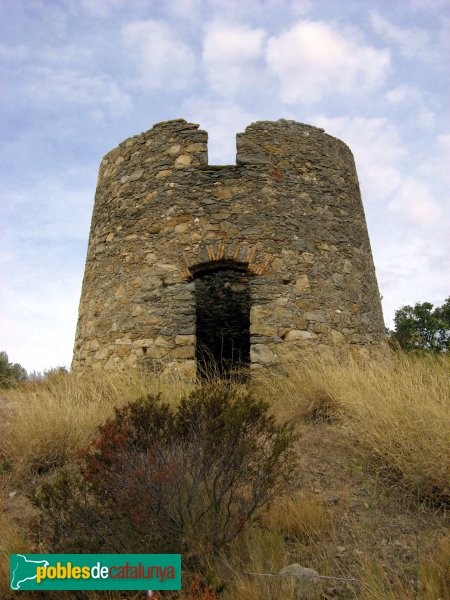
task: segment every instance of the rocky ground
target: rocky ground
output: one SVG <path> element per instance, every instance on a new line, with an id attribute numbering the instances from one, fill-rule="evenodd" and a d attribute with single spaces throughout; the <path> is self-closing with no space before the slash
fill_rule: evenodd
<path id="1" fill-rule="evenodd" d="M 300 488 L 310 497 L 324 507 L 331 517 L 329 525 L 323 528 L 319 535 L 288 543 L 290 562 L 314 569 L 322 575 L 370 580 L 370 571 L 381 571 L 385 579 L 395 585 L 401 583 L 414 591 L 422 561 L 436 550 L 444 537 L 449 534 L 450 517 L 445 507 L 430 506 L 405 496 L 393 483 L 379 480 L 356 447 L 352 448 L 339 429 L 328 423 L 300 424 L 301 435 L 298 445 L 300 460 Z M 339 598 L 354 597 L 350 591 L 359 585 L 337 580 L 324 581 L 323 598 Z"/>

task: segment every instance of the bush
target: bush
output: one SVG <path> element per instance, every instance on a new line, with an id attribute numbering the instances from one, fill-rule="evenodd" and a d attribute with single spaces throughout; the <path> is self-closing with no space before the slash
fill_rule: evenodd
<path id="1" fill-rule="evenodd" d="M 417 302 L 414 307 L 407 305 L 402 307 L 395 312 L 395 330 L 391 336 L 391 345 L 395 346 L 395 342 L 403 349 L 409 351 L 414 350 L 440 352 L 448 352 L 450 349 L 450 296 L 441 307 L 436 307 L 433 311 L 433 304 L 426 302 L 421 303 Z"/>
<path id="2" fill-rule="evenodd" d="M 9 388 L 13 387 L 18 383 L 26 380 L 27 376 L 27 372 L 20 364 L 16 363 L 11 363 L 6 352 L 4 351 L 0 351 L 0 388 Z"/>
<path id="3" fill-rule="evenodd" d="M 115 411 L 115 416 L 100 427 L 98 435 L 81 454 L 78 473 L 60 473 L 52 483 L 47 483 L 32 499 L 40 514 L 35 530 L 53 552 L 182 552 L 185 566 L 198 568 L 203 558 L 215 555 L 253 520 L 259 509 L 284 490 L 291 480 L 295 471 L 295 455 L 292 446 L 295 436 L 289 424 L 277 425 L 266 403 L 253 397 L 250 391 L 223 384 L 204 385 L 195 390 L 175 408 L 163 402 L 159 395 L 150 395 Z"/>

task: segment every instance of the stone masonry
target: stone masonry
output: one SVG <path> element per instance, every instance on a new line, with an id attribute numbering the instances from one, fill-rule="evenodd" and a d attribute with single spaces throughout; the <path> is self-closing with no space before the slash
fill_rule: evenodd
<path id="1" fill-rule="evenodd" d="M 146 364 L 155 369 L 195 374 L 199 356 L 196 337 L 200 298 L 208 295 L 208 276 L 224 271 L 223 281 L 216 276 L 210 298 L 226 299 L 226 294 L 215 296 L 227 287 L 233 305 L 247 306 L 232 291 L 248 290 L 249 329 L 249 361 L 252 368 L 276 364 L 306 348 L 325 350 L 346 348 L 364 354 L 383 346 L 384 325 L 371 251 L 353 156 L 347 145 L 318 128 L 287 120 L 255 122 L 237 136 L 237 165 L 221 166 L 207 165 L 207 133 L 181 119 L 156 124 L 151 130 L 128 139 L 106 155 L 100 165 L 79 314 L 72 367 L 76 372 L 96 368 L 115 369 Z M 206 342 L 215 322 L 212 315 L 201 332 Z"/>

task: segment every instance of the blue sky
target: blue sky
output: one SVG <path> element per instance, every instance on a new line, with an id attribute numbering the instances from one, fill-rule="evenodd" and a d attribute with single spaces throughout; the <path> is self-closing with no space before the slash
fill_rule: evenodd
<path id="1" fill-rule="evenodd" d="M 1 74 L 1 163 L 0 250 L 1 290 L 0 348 L 30 371 L 70 364 L 98 167 L 102 156 L 125 138 L 148 129 L 158 121 L 181 117 L 200 124 L 209 134 L 210 164 L 226 164 L 235 162 L 235 135 L 254 120 L 288 118 L 315 125 L 347 142 L 355 155 L 386 321 L 390 326 L 396 308 L 427 299 L 439 306 L 450 293 L 448 203 L 450 141 L 448 64 L 450 32 L 450 5 L 448 0 L 166 0 L 2 0 L 0 50 Z"/>

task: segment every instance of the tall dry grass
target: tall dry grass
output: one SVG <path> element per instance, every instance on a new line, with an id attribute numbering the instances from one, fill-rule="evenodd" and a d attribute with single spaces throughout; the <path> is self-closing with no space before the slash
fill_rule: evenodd
<path id="1" fill-rule="evenodd" d="M 276 498 L 272 504 L 263 516 L 263 521 L 267 527 L 271 530 L 277 531 L 282 534 L 284 538 L 298 541 L 309 542 L 319 538 L 325 532 L 331 528 L 331 518 L 330 514 L 323 505 L 310 495 L 300 492 Z"/>
<path id="2" fill-rule="evenodd" d="M 362 557 L 359 567 L 363 584 L 357 597 L 363 600 L 374 600 L 378 599 L 393 600 L 444 600 L 450 597 L 450 535 L 447 534 L 433 551 L 425 554 L 419 553 L 417 557 L 417 563 L 413 571 L 394 576 L 386 570 L 385 565 L 375 558 L 366 555 Z"/>
<path id="3" fill-rule="evenodd" d="M 412 494 L 435 499 L 450 499 L 450 357 L 395 354 L 384 360 L 360 363 L 350 359 L 307 357 L 300 363 L 286 365 L 277 372 L 257 374 L 250 384 L 272 403 L 274 412 L 283 419 L 290 417 L 309 420 L 326 419 L 340 429 L 344 438 L 357 447 L 379 472 L 402 486 Z M 161 392 L 165 399 L 175 402 L 193 386 L 184 380 L 167 380 L 135 373 L 112 375 L 97 373 L 81 378 L 71 375 L 59 375 L 42 382 L 30 382 L 2 393 L 0 411 L 0 499 L 26 477 L 33 478 L 72 459 L 75 450 L 88 444 L 100 423 L 113 414 L 113 407 L 122 405 L 148 392 Z M 295 496 L 285 499 L 265 519 L 265 528 L 250 531 L 236 541 L 219 569 L 221 576 L 229 582 L 221 597 L 237 600 L 267 598 L 293 598 L 293 593 L 279 577 L 256 576 L 250 573 L 278 573 L 280 568 L 296 559 L 287 552 L 283 538 L 302 541 L 328 531 L 331 526 L 326 511 L 319 505 Z M 410 580 L 388 580 L 377 557 L 363 556 L 361 565 L 355 565 L 355 575 L 368 586 L 355 586 L 355 598 L 368 599 L 380 597 L 402 600 L 413 597 Z M 449 578 L 450 542 L 446 537 L 433 555 L 420 556 L 417 580 L 417 597 L 433 600 L 449 596 Z M 28 550 L 25 532 L 18 524 L 25 523 L 0 502 L 0 589 L 7 589 L 7 553 Z M 336 575 L 335 565 L 323 563 L 323 574 Z"/>
<path id="4" fill-rule="evenodd" d="M 343 434 L 365 452 L 376 465 L 380 473 L 401 482 L 405 489 L 420 496 L 450 498 L 450 356 L 413 356 L 400 353 L 391 355 L 389 359 L 360 363 L 348 358 L 308 356 L 301 362 L 287 364 L 282 371 L 257 374 L 251 384 L 271 403 L 276 414 L 283 416 L 334 420 L 341 428 Z M 0 440 L 0 463 L 9 464 L 12 471 L 21 478 L 25 473 L 42 472 L 69 461 L 74 450 L 89 443 L 98 425 L 113 413 L 113 407 L 129 402 L 148 392 L 160 392 L 168 401 L 176 401 L 194 385 L 182 379 L 168 380 L 132 372 L 112 375 L 99 372 L 81 378 L 74 375 L 56 375 L 43 382 L 30 382 L 4 393 L 0 408 L 1 435 Z"/>
<path id="5" fill-rule="evenodd" d="M 216 567 L 221 578 L 225 583 L 225 587 L 221 596 L 226 600 L 259 600 L 263 598 L 269 600 L 277 600 L 281 598 L 288 600 L 293 600 L 294 596 L 291 583 L 275 575 L 287 564 L 287 553 L 283 537 L 278 531 L 255 528 L 246 531 L 237 538 L 231 545 L 226 555 L 222 556 Z"/>
<path id="6" fill-rule="evenodd" d="M 340 360 L 335 357 L 306 356 L 302 363 L 286 365 L 282 372 L 260 375 L 257 384 L 262 394 L 274 402 L 274 410 L 280 415 L 310 419 L 330 419 L 337 423 L 345 436 L 370 457 L 380 474 L 400 483 L 411 493 L 423 497 L 449 500 L 450 494 L 450 356 L 416 356 L 399 353 L 382 360 L 367 362 L 358 362 L 348 357 Z"/>
<path id="7" fill-rule="evenodd" d="M 113 414 L 114 407 L 120 406 L 132 401 L 149 392 L 160 393 L 167 401 L 175 402 L 193 385 L 181 379 L 169 380 L 134 372 L 111 374 L 96 372 L 81 377 L 69 374 L 56 374 L 43 381 L 27 382 L 13 390 L 4 391 L 0 405 L 0 422 L 2 422 L 2 434 L 0 438 L 0 468 L 9 469 L 19 480 L 28 474 L 45 472 L 52 468 L 60 466 L 71 460 L 75 450 L 88 444 L 91 440 L 98 426 Z"/>
<path id="8" fill-rule="evenodd" d="M 81 377 L 62 373 L 53 375 L 42 381 L 28 381 L 11 390 L 2 390 L 0 401 L 0 597 L 9 599 L 9 553 L 32 552 L 26 528 L 32 514 L 31 507 L 21 493 L 19 501 L 8 501 L 9 493 L 13 492 L 50 471 L 73 461 L 77 449 L 86 446 L 92 439 L 99 425 L 112 415 L 115 407 L 121 406 L 148 393 L 160 393 L 167 402 L 176 402 L 192 388 L 192 383 L 175 377 L 170 379 L 134 372 L 111 374 L 97 372 Z M 111 593 L 108 597 L 119 598 L 120 594 Z M 66 594 L 61 593 L 61 597 L 71 597 L 70 593 Z M 98 598 L 93 592 L 92 598 Z M 29 596 L 35 597 L 30 591 Z"/>

